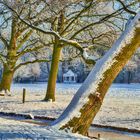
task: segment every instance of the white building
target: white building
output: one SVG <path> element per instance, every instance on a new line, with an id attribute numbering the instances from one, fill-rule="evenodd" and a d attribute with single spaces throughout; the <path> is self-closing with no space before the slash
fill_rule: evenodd
<path id="1" fill-rule="evenodd" d="M 72 70 L 70 70 L 64 74 L 63 75 L 63 82 L 66 83 L 76 83 L 77 81 L 77 73 L 76 75 L 73 71 L 72 73 Z"/>

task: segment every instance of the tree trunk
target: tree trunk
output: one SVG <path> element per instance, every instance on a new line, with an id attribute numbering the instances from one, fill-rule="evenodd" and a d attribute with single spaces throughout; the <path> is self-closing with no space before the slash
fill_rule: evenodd
<path id="1" fill-rule="evenodd" d="M 12 84 L 13 76 L 14 72 L 9 70 L 9 69 L 7 65 L 4 65 L 3 74 L 2 73 L 2 78 L 0 86 L 0 91 L 4 91 L 5 93 L 10 92 L 11 84 Z"/>
<path id="2" fill-rule="evenodd" d="M 56 83 L 58 71 L 59 66 L 59 62 L 61 54 L 61 52 L 63 45 L 61 45 L 58 38 L 56 36 L 55 41 L 55 43 L 53 51 L 52 61 L 51 66 L 51 70 L 50 70 L 48 83 L 46 95 L 44 100 L 46 101 L 51 100 L 54 102 L 55 100 L 55 93 Z M 64 9 L 60 11 L 60 17 L 59 15 L 57 24 L 59 25 L 56 26 L 57 32 L 61 35 L 63 34 L 61 34 L 63 31 L 64 27 L 65 13 L 65 9 Z M 52 25 L 52 28 L 54 28 L 54 25 Z"/>
<path id="3" fill-rule="evenodd" d="M 48 75 L 50 71 L 50 69 L 49 62 L 46 62 L 47 70 Z"/>
<path id="4" fill-rule="evenodd" d="M 16 55 L 16 50 L 12 49 L 9 49 L 8 51 L 7 58 L 6 62 L 8 63 L 3 64 L 3 70 L 2 77 L 0 85 L 0 91 L 4 91 L 3 94 L 10 94 L 10 90 L 13 78 L 14 72 L 15 72 L 14 69 L 15 65 L 17 61 L 17 58 L 15 57 Z"/>
<path id="5" fill-rule="evenodd" d="M 113 81 L 124 66 L 140 45 L 140 13 L 138 13 L 136 17 L 129 23 L 126 29 L 110 50 L 105 55 L 102 59 L 97 62 L 94 68 L 89 75 L 83 84 L 77 92 L 73 98 L 71 102 L 66 109 L 58 119 L 51 124 L 61 129 L 72 131 L 74 133 L 79 133 L 83 135 L 86 135 L 89 128 L 93 120 L 100 108 L 102 104 L 104 98 L 109 88 Z"/>
<path id="6" fill-rule="evenodd" d="M 128 84 L 132 83 L 131 82 L 131 72 L 132 71 L 128 70 Z"/>
<path id="7" fill-rule="evenodd" d="M 0 85 L 0 91 L 5 91 L 3 92 L 8 94 L 10 91 L 11 86 L 13 78 L 14 73 L 14 69 L 17 59 L 16 55 L 17 55 L 16 45 L 16 41 L 17 37 L 16 38 L 17 25 L 16 27 L 18 19 L 19 18 L 14 18 L 16 17 L 12 18 L 11 31 L 11 36 L 8 47 L 7 48 L 6 63 L 3 64 L 3 70 L 2 79 Z"/>
<path id="8" fill-rule="evenodd" d="M 52 59 L 51 68 L 49 75 L 49 77 L 47 89 L 46 95 L 44 100 L 46 101 L 50 100 L 55 101 L 55 93 L 56 83 L 58 70 L 60 57 L 61 55 L 61 47 L 58 45 L 59 46 L 55 45 L 54 47 Z"/>

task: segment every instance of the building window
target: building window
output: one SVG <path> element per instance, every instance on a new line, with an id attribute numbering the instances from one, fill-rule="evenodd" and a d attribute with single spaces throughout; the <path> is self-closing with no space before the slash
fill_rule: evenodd
<path id="1" fill-rule="evenodd" d="M 67 78 L 67 81 L 69 81 L 69 77 L 65 77 Z"/>

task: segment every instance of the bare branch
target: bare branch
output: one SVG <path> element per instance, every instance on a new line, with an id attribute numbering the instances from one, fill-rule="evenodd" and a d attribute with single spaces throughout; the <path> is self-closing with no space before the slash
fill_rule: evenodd
<path id="1" fill-rule="evenodd" d="M 120 0 L 115 0 L 117 1 L 122 5 L 124 10 L 129 13 L 135 16 L 136 14 L 137 13 L 127 8 L 127 6 Z"/>
<path id="2" fill-rule="evenodd" d="M 70 39 L 76 38 L 74 37 L 76 36 L 81 32 L 89 28 L 89 27 L 97 25 L 102 23 L 106 21 L 116 14 L 117 14 L 125 9 L 123 8 L 121 8 L 112 13 L 100 19 L 99 21 L 91 23 L 85 26 L 79 30 L 74 33 L 71 37 Z M 128 5 L 125 6 L 127 7 L 131 6 L 131 5 L 135 2 L 132 3 Z"/>
<path id="3" fill-rule="evenodd" d="M 70 45 L 76 48 L 80 51 L 81 55 L 81 56 L 86 63 L 91 64 L 95 64 L 95 60 L 93 59 L 86 58 L 84 55 L 84 48 L 77 42 L 73 40 L 67 40 L 62 38 L 59 40 L 68 45 Z"/>
<path id="4" fill-rule="evenodd" d="M 41 60 L 37 59 L 36 60 L 24 62 L 25 63 L 21 63 L 14 68 L 14 72 L 15 71 L 21 67 L 25 65 L 37 63 L 48 62 L 50 62 L 52 60 L 42 59 L 43 60 L 39 59 Z"/>
<path id="5" fill-rule="evenodd" d="M 22 45 L 26 42 L 33 32 L 33 30 L 30 30 L 26 33 L 25 34 L 21 39 L 21 41 L 19 41 L 19 45 L 17 47 L 18 50 L 21 46 L 22 48 Z"/>
<path id="6" fill-rule="evenodd" d="M 9 48 L 7 47 L 9 47 L 8 41 L 3 37 L 1 33 L 0 34 L 0 40 L 4 43 L 5 47 Z"/>

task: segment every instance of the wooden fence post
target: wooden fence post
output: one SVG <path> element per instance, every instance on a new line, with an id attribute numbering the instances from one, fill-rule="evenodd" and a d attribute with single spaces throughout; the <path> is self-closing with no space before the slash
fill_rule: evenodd
<path id="1" fill-rule="evenodd" d="M 23 94 L 22 103 L 25 103 L 26 91 L 25 87 L 24 89 L 23 87 Z"/>

